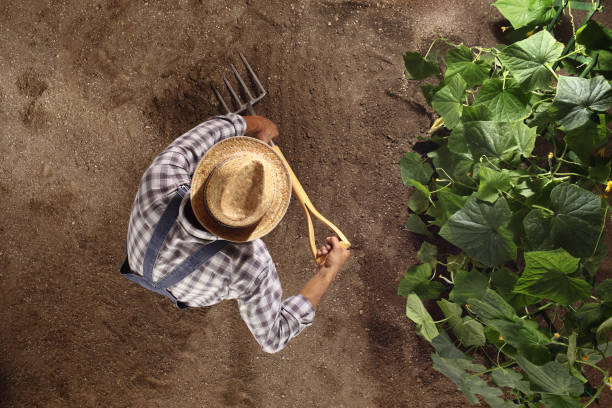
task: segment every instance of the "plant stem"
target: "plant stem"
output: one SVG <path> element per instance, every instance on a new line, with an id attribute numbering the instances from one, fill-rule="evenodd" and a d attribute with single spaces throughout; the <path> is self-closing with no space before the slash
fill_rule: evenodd
<path id="1" fill-rule="evenodd" d="M 587 408 L 590 405 L 596 400 L 603 389 L 606 386 L 605 381 L 597 390 L 595 394 L 593 396 L 583 407 L 583 408 Z"/>
<path id="2" fill-rule="evenodd" d="M 556 14 L 550 23 L 546 28 L 547 31 L 551 32 L 555 25 L 559 20 L 563 12 L 564 8 L 568 5 L 569 1 L 570 0 L 565 0 L 560 8 L 558 9 Z"/>
<path id="3" fill-rule="evenodd" d="M 582 73 L 578 76 L 581 78 L 584 78 L 594 67 L 597 63 L 599 55 L 599 53 L 596 53 L 592 60 Z"/>
<path id="4" fill-rule="evenodd" d="M 604 374 L 604 379 L 608 377 L 608 372 L 599 367 L 595 364 L 579 360 L 576 360 L 578 363 L 589 366 L 598 370 L 599 371 L 603 374 Z"/>
<path id="5" fill-rule="evenodd" d="M 602 218 L 603 218 L 602 225 L 600 231 L 595 247 L 591 256 L 595 256 L 594 255 L 598 248 L 598 246 L 602 237 L 603 233 L 606 223 L 605 224 L 606 216 L 609 208 L 610 207 L 606 206 L 604 214 Z"/>

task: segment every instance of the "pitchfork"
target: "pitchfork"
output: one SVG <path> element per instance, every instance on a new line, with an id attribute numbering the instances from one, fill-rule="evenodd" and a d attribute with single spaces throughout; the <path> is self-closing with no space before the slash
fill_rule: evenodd
<path id="1" fill-rule="evenodd" d="M 243 102 L 239 94 L 232 86 L 229 80 L 224 75 L 223 80 L 236 109 L 232 111 L 216 88 L 212 86 L 213 91 L 226 113 L 232 113 L 241 114 L 246 111 L 249 115 L 255 115 L 254 105 L 260 101 L 267 93 L 264 87 L 254 71 L 242 53 L 238 53 L 249 75 L 256 87 L 255 97 L 251 92 L 235 66 L 231 63 L 231 68 L 236 79 L 247 100 Z M 317 257 L 317 250 L 311 213 L 324 224 L 340 238 L 340 245 L 346 249 L 350 248 L 351 244 L 344 234 L 339 229 L 316 210 L 286 159 L 277 145 L 276 146 L 271 140 L 270 144 L 277 153 L 287 168 L 289 172 L 292 184 L 292 188 L 306 215 L 308 226 L 310 247 L 316 263 L 320 265 L 325 261 L 327 255 Z"/>

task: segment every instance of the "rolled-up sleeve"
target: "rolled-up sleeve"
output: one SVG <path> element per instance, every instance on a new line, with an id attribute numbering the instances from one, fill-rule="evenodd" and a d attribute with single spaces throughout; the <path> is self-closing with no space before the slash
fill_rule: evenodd
<path id="1" fill-rule="evenodd" d="M 270 261 L 255 281 L 253 286 L 248 294 L 237 299 L 240 312 L 243 319 L 257 341 L 265 352 L 274 353 L 283 349 L 292 338 L 296 336 L 305 328 L 311 325 L 314 319 L 315 312 L 311 303 L 302 295 L 292 296 L 281 302 L 282 290 L 274 264 Z"/>

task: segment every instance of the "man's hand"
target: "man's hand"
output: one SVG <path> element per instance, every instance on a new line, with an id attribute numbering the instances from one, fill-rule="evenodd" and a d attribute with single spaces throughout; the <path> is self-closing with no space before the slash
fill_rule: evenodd
<path id="1" fill-rule="evenodd" d="M 317 252 L 317 257 L 327 255 L 324 263 L 319 267 L 323 267 L 333 269 L 337 272 L 340 270 L 350 255 L 350 251 L 342 247 L 338 238 L 334 236 L 332 237 L 326 237 L 326 244 L 321 247 Z"/>
<path id="2" fill-rule="evenodd" d="M 246 123 L 246 130 L 245 134 L 252 137 L 256 138 L 262 141 L 267 144 L 278 137 L 279 133 L 277 126 L 273 122 L 268 119 L 261 116 L 255 115 L 250 116 L 245 116 L 243 117 Z"/>

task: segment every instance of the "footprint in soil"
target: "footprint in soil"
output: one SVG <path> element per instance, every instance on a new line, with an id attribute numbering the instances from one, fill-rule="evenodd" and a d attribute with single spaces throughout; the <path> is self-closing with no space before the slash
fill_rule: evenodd
<path id="1" fill-rule="evenodd" d="M 16 84 L 18 89 L 21 94 L 27 97 L 28 101 L 24 107 L 21 116 L 22 123 L 28 127 L 37 130 L 41 128 L 46 119 L 46 113 L 42 107 L 37 102 L 40 97 L 48 87 L 48 83 L 40 77 L 40 75 L 32 71 L 26 71 L 17 79 Z"/>

